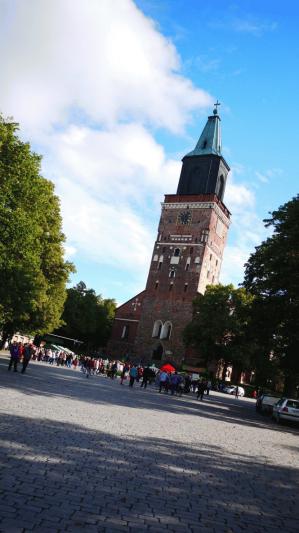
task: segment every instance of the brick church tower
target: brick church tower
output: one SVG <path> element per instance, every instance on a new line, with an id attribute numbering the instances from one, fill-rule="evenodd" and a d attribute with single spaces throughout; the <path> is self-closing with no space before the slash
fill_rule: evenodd
<path id="1" fill-rule="evenodd" d="M 166 194 L 162 207 L 157 237 L 154 247 L 145 290 L 118 308 L 108 348 L 109 353 L 115 357 L 128 356 L 139 360 L 159 362 L 169 359 L 180 364 L 186 355 L 181 333 L 192 317 L 192 301 L 198 293 L 204 293 L 206 286 L 218 283 L 226 237 L 230 222 L 230 214 L 223 202 L 229 167 L 221 153 L 221 135 L 220 118 L 217 110 L 218 102 L 203 130 L 195 149 L 183 157 L 183 164 L 176 194 Z"/>

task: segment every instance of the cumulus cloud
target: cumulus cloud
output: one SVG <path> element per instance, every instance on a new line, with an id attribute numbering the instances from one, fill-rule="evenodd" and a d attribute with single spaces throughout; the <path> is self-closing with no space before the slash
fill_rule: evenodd
<path id="1" fill-rule="evenodd" d="M 151 253 L 161 202 L 164 192 L 174 193 L 179 174 L 180 165 L 178 161 L 167 159 L 165 152 L 144 127 L 136 124 L 117 125 L 113 130 L 97 131 L 86 127 L 71 126 L 62 132 L 58 132 L 46 137 L 47 153 L 43 163 L 44 173 L 55 181 L 61 201 L 65 232 L 71 247 L 82 252 L 97 263 L 108 264 L 128 269 L 133 267 L 137 275 L 146 270 Z"/>
<path id="2" fill-rule="evenodd" d="M 0 50 L 2 82 L 0 86 L 1 111 L 20 122 L 22 135 L 31 142 L 37 151 L 44 154 L 43 174 L 54 182 L 61 200 L 64 228 L 67 238 L 65 254 L 76 262 L 80 258 L 102 268 L 103 279 L 99 281 L 110 296 L 114 295 L 121 300 L 132 295 L 122 289 L 117 295 L 108 291 L 116 281 L 108 282 L 110 269 L 126 272 L 126 280 L 131 291 L 135 279 L 144 284 L 155 235 L 163 193 L 175 193 L 180 171 L 180 162 L 169 157 L 155 138 L 156 129 L 162 128 L 173 134 L 181 134 L 192 115 L 212 105 L 214 100 L 207 92 L 195 86 L 181 72 L 180 58 L 173 43 L 163 36 L 152 20 L 144 15 L 131 0 L 26 0 L 2 0 L 0 7 Z M 231 281 L 232 268 L 240 273 L 247 253 L 259 234 L 255 218 L 254 196 L 247 186 L 237 183 L 233 175 L 227 188 L 226 201 L 233 214 L 232 231 L 236 245 L 228 243 L 223 268 L 223 280 Z M 205 69 L 218 67 L 216 63 L 202 65 Z M 142 285 L 133 287 L 137 291 L 143 289 Z"/>
<path id="3" fill-rule="evenodd" d="M 212 104 L 212 98 L 204 91 L 194 87 L 191 81 L 180 74 L 180 59 L 173 44 L 158 31 L 153 21 L 144 15 L 131 0 L 50 0 L 28 0 L 24 2 L 17 0 L 5 1 L 1 3 L 4 24 L 9 25 L 9 31 L 0 31 L 1 74 L 6 83 L 1 85 L 1 99 L 4 109 L 14 114 L 23 125 L 29 127 L 33 132 L 37 129 L 73 121 L 76 116 L 90 121 L 110 126 L 120 120 L 142 121 L 177 132 L 182 130 L 192 111 Z"/>
<path id="4" fill-rule="evenodd" d="M 155 129 L 163 128 L 174 134 L 182 133 L 192 115 L 212 105 L 213 99 L 208 93 L 197 87 L 181 73 L 180 58 L 173 43 L 161 34 L 154 21 L 144 15 L 131 0 L 26 0 L 1 0 L 0 46 L 2 83 L 0 89 L 1 111 L 20 122 L 22 135 L 31 141 L 37 151 L 44 154 L 43 174 L 52 180 L 61 199 L 64 227 L 67 238 L 66 257 L 88 258 L 91 265 L 113 265 L 145 276 L 155 234 L 160 202 L 164 192 L 174 192 L 178 180 L 180 164 L 166 155 L 164 149 L 155 139 Z"/>
<path id="5" fill-rule="evenodd" d="M 244 183 L 237 183 L 235 175 L 240 173 L 240 167 L 237 165 L 230 174 L 226 191 L 225 202 L 232 214 L 232 223 L 229 231 L 228 242 L 225 250 L 220 279 L 221 283 L 233 283 L 237 285 L 243 281 L 244 273 L 244 265 L 255 248 L 262 241 L 266 234 L 263 224 L 256 212 L 255 193 Z"/>

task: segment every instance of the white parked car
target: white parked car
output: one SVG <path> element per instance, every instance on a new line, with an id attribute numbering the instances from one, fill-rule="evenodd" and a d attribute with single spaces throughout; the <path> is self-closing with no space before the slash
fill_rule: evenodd
<path id="1" fill-rule="evenodd" d="M 299 400 L 285 398 L 281 398 L 277 403 L 273 405 L 273 412 L 272 416 L 278 423 L 282 420 L 286 420 L 295 422 L 299 422 Z"/>
<path id="2" fill-rule="evenodd" d="M 236 390 L 237 386 L 233 385 L 229 385 L 224 387 L 223 392 L 227 393 L 228 394 L 234 395 L 236 394 Z M 243 387 L 238 386 L 238 396 L 242 397 L 245 395 L 245 391 Z"/>

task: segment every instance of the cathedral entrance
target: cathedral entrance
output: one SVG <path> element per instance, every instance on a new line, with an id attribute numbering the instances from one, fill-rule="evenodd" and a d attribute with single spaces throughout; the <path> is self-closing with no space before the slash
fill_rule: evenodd
<path id="1" fill-rule="evenodd" d="M 152 360 L 159 361 L 161 361 L 163 354 L 164 349 L 163 348 L 162 344 L 160 344 L 153 350 L 152 355 Z"/>

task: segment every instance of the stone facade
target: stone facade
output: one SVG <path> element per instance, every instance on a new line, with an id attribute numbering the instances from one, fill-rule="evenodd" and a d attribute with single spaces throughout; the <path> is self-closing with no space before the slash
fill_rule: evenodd
<path id="1" fill-rule="evenodd" d="M 140 318 L 143 301 L 144 299 L 145 291 L 143 291 L 119 307 L 117 310 L 112 329 L 111 338 L 108 347 L 108 353 L 118 358 L 124 358 L 129 357 L 133 354 L 135 354 L 135 344 L 137 331 Z"/>
<path id="2" fill-rule="evenodd" d="M 226 241 L 227 230 L 229 226 L 229 213 L 217 196 L 212 195 L 166 195 L 163 203 L 157 238 L 154 247 L 136 339 L 136 345 L 142 358 L 149 359 L 168 359 L 181 363 L 186 357 L 182 336 L 183 330 L 192 317 L 192 302 L 198 292 L 204 293 L 207 284 L 218 284 L 223 252 Z"/>
<path id="3" fill-rule="evenodd" d="M 118 307 L 108 350 L 113 357 L 127 356 L 143 361 L 172 361 L 180 364 L 188 359 L 199 360 L 201 356 L 186 353 L 182 337 L 183 330 L 192 319 L 192 302 L 198 293 L 203 294 L 207 285 L 218 283 L 227 234 L 230 222 L 230 214 L 223 202 L 226 182 L 229 167 L 221 155 L 220 118 L 214 110 L 214 116 L 210 117 L 194 151 L 183 158 L 183 164 L 177 194 L 167 194 L 163 202 L 156 240 L 154 246 L 145 290 L 138 295 L 137 309 L 133 310 L 135 298 Z"/>

